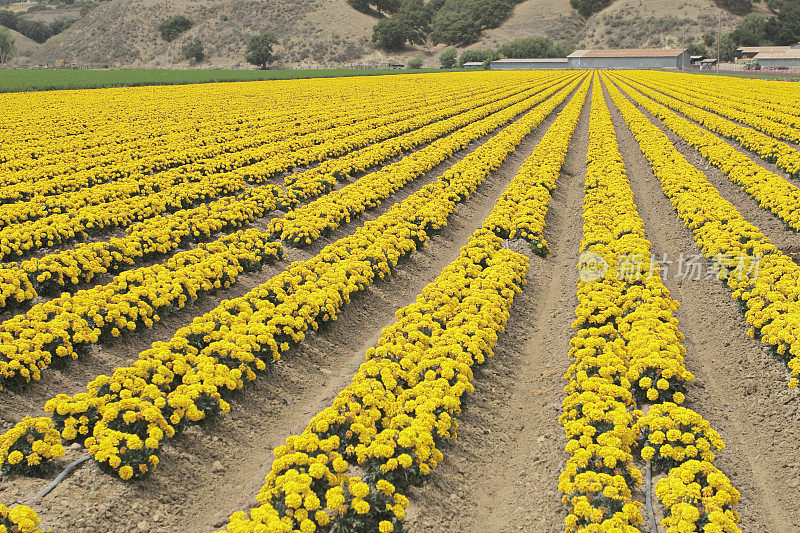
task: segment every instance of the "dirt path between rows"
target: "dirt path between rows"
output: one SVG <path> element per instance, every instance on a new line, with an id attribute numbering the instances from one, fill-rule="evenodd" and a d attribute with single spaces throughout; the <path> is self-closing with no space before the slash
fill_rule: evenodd
<path id="1" fill-rule="evenodd" d="M 425 486 L 412 495 L 411 531 L 447 531 L 494 532 L 523 530 L 541 532 L 563 530 L 563 514 L 557 484 L 566 459 L 564 433 L 558 422 L 563 396 L 563 375 L 569 365 L 568 353 L 577 298 L 577 266 L 582 228 L 581 210 L 588 143 L 589 95 L 571 143 L 546 220 L 545 236 L 552 251 L 546 259 L 533 255 L 522 246 L 517 247 L 532 259 L 527 286 L 514 302 L 508 324 L 495 349 L 495 356 L 475 372 L 476 392 L 468 397 L 464 413 L 459 418 L 458 438 L 444 449 L 445 459 Z"/>
<path id="2" fill-rule="evenodd" d="M 796 512 L 800 505 L 797 488 L 800 483 L 800 460 L 797 456 L 797 442 L 800 432 L 793 423 L 800 415 L 800 402 L 796 392 L 787 388 L 787 369 L 759 342 L 746 336 L 748 325 L 726 286 L 717 279 L 690 280 L 677 277 L 677 262 L 669 267 L 664 283 L 681 305 L 676 314 L 686 339 L 686 366 L 696 377 L 689 387 L 686 405 L 703 415 L 721 435 L 727 447 L 717 455 L 716 465 L 730 477 L 742 496 L 737 509 L 741 516 L 740 525 L 745 532 L 787 532 L 800 530 L 800 519 Z M 700 252 L 689 232 L 678 218 L 618 111 L 611 105 L 613 119 L 622 153 L 640 213 L 645 222 L 647 238 L 651 241 L 653 254 L 673 260 Z M 741 205 L 743 214 L 753 217 L 756 207 Z"/>
<path id="3" fill-rule="evenodd" d="M 100 472 L 93 462 L 85 465 L 62 483 L 42 502 L 34 505 L 44 524 L 56 531 L 96 531 L 98 522 L 104 531 L 205 531 L 224 525 L 230 513 L 251 507 L 273 459 L 272 449 L 283 443 L 288 435 L 302 431 L 312 415 L 329 404 L 336 393 L 349 383 L 367 348 L 378 340 L 381 329 L 395 321 L 394 310 L 414 301 L 418 293 L 450 263 L 493 206 L 495 202 L 556 116 L 562 104 L 518 149 L 457 212 L 443 231 L 434 237 L 428 247 L 401 262 L 394 277 L 379 282 L 352 298 L 335 323 L 312 335 L 274 367 L 271 373 L 260 377 L 231 402 L 232 414 L 205 425 L 188 430 L 186 435 L 165 448 L 157 474 L 144 481 L 126 485 Z M 148 347 L 153 340 L 164 340 L 192 317 L 217 305 L 213 299 L 204 299 L 202 307 L 173 318 L 170 324 L 145 331 L 135 342 Z M 477 143 L 396 195 L 365 217 L 371 220 L 439 175 L 449 166 L 480 145 Z M 11 503 L 24 500 L 44 486 L 45 481 L 19 477 L 11 484 L 0 484 L 0 500 Z M 313 256 L 326 244 L 352 232 L 364 221 L 355 221 L 305 250 L 287 249 L 289 261 Z M 61 379 L 64 386 L 88 372 L 95 376 L 99 369 L 95 360 Z M 248 287 L 264 281 L 282 266 L 276 265 L 238 286 L 236 293 L 244 293 Z M 129 341 L 114 356 L 115 361 L 137 355 Z M 83 452 L 71 451 L 68 459 Z M 231 291 L 222 294 L 232 298 Z"/>

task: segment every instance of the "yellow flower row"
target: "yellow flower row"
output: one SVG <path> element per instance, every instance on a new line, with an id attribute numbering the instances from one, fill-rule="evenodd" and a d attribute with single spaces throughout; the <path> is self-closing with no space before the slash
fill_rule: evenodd
<path id="1" fill-rule="evenodd" d="M 264 526 L 273 531 L 314 531 L 317 526 L 337 525 L 345 531 L 351 509 L 362 515 L 362 531 L 372 530 L 387 531 L 402 530 L 406 501 L 366 506 L 359 510 L 354 502 L 341 511 L 339 501 L 331 501 L 330 493 L 343 483 L 333 472 L 347 472 L 354 464 L 364 471 L 368 481 L 361 489 L 364 494 L 382 493 L 385 487 L 402 490 L 412 484 L 419 484 L 444 457 L 438 446 L 443 440 L 456 437 L 457 424 L 453 417 L 459 413 L 462 394 L 473 392 L 471 367 L 492 356 L 492 349 L 507 320 L 514 295 L 522 289 L 529 263 L 525 257 L 502 247 L 503 241 L 483 228 L 475 233 L 456 259 L 417 297 L 416 302 L 397 311 L 395 324 L 385 329 L 375 348 L 370 348 L 352 383 L 338 394 L 332 405 L 316 415 L 301 435 L 288 437 L 286 444 L 275 449 L 276 458 L 258 495 L 258 507 L 231 515 L 228 532 L 252 531 Z M 297 483 L 297 478 L 305 476 L 310 483 Z M 314 478 L 325 482 L 312 485 Z M 316 512 L 323 506 L 325 515 Z"/>
<path id="2" fill-rule="evenodd" d="M 770 163 L 774 164 L 792 176 L 800 178 L 800 152 L 788 144 L 777 140 L 768 135 L 726 119 L 716 114 L 685 103 L 680 100 L 652 90 L 635 82 L 635 87 L 652 99 L 678 112 L 708 129 L 724 137 L 734 140 L 744 147 Z"/>
<path id="3" fill-rule="evenodd" d="M 43 533 L 39 526 L 41 522 L 36 513 L 30 508 L 24 505 L 17 505 L 10 508 L 0 502 L 0 533 Z"/>
<path id="4" fill-rule="evenodd" d="M 65 452 L 59 431 L 53 427 L 53 420 L 47 417 L 35 418 L 26 417 L 0 437 L 0 474 L 21 474 L 36 475 L 46 473 L 52 460 L 61 458 Z"/>
<path id="5" fill-rule="evenodd" d="M 660 119 L 671 130 L 696 149 L 712 164 L 717 167 L 732 181 L 738 185 L 758 202 L 760 206 L 771 211 L 794 230 L 800 230 L 800 189 L 775 173 L 769 171 L 723 141 L 707 130 L 690 122 L 631 88 L 620 83 L 630 98 Z"/>
<path id="6" fill-rule="evenodd" d="M 462 112 L 464 106 L 479 105 L 472 102 L 465 104 L 459 101 L 442 109 L 440 103 L 435 97 L 432 101 L 397 114 L 388 113 L 377 118 L 372 117 L 374 111 L 370 108 L 368 118 L 355 123 L 294 137 L 291 131 L 282 130 L 276 138 L 276 133 L 268 131 L 263 135 L 252 134 L 233 146 L 214 135 L 203 141 L 195 153 L 188 153 L 185 148 L 169 147 L 170 162 L 165 162 L 161 155 L 150 156 L 158 165 L 144 165 L 140 160 L 134 165 L 126 161 L 126 168 L 113 167 L 110 175 L 99 181 L 88 171 L 63 177 L 76 192 L 54 196 L 48 196 L 66 189 L 60 185 L 55 191 L 43 181 L 25 184 L 36 189 L 20 197 L 31 198 L 28 202 L 0 205 L 0 227 L 53 214 L 71 212 L 88 205 L 98 205 L 134 196 L 151 194 L 182 183 L 196 181 L 206 175 L 246 168 L 235 177 L 264 176 L 262 167 L 253 163 L 266 161 L 270 169 L 269 176 L 324 157 L 339 151 L 345 152 L 375 140 L 414 128 L 417 124 L 407 124 L 410 119 L 426 124 L 440 117 Z M 419 113 L 427 110 L 428 114 L 415 118 Z M 114 179 L 112 183 L 93 185 Z M 510 89 L 503 89 L 502 94 L 508 93 Z M 489 98 L 497 97 L 491 92 Z"/>
<path id="7" fill-rule="evenodd" d="M 790 84 L 765 80 L 752 81 L 743 79 L 689 75 L 672 73 L 657 73 L 651 70 L 647 78 L 668 84 L 671 88 L 699 95 L 741 111 L 770 119 L 795 128 L 800 127 L 800 110 L 798 106 L 794 87 Z"/>
<path id="8" fill-rule="evenodd" d="M 164 421 L 177 430 L 229 408 L 220 395 L 240 388 L 305 337 L 307 331 L 335 318 L 353 293 L 363 290 L 377 278 L 386 276 L 402 257 L 425 245 L 433 232 L 445 226 L 457 203 L 464 200 L 481 185 L 487 174 L 498 167 L 540 120 L 535 110 L 507 128 L 479 149 L 482 159 L 473 161 L 474 171 L 449 176 L 427 186 L 373 221 L 368 222 L 351 235 L 328 245 L 313 259 L 293 263 L 287 270 L 240 298 L 228 301 L 179 330 L 169 343 L 160 342 L 144 352 L 132 366 L 117 368 L 111 377 L 101 376 L 88 385 L 88 392 L 73 396 L 59 395 L 45 405 L 67 440 L 84 439 L 91 434 L 90 453 L 114 470 L 129 465 L 136 472 L 150 469 L 160 442 L 171 435 L 159 427 Z M 125 433 L 118 409 L 110 407 L 123 399 L 131 399 L 155 405 L 162 416 L 132 428 L 137 433 Z M 133 436 L 144 442 L 146 450 L 138 449 L 132 457 L 128 446 L 120 446 L 121 441 Z M 157 430 L 154 435 L 147 433 L 154 424 Z M 122 477 L 130 472 L 117 470 Z"/>
<path id="9" fill-rule="evenodd" d="M 262 216 L 275 207 L 269 196 L 279 193 L 271 185 L 244 189 L 237 199 L 222 199 L 209 205 L 183 211 L 164 217 L 149 218 L 128 230 L 130 235 L 126 238 L 81 245 L 74 249 L 26 261 L 17 266 L 12 265 L 3 269 L 0 291 L 21 302 L 38 296 L 35 290 L 20 291 L 15 282 L 34 284 L 44 294 L 58 287 L 90 280 L 97 274 L 113 270 L 124 264 L 133 265 L 136 258 L 155 253 L 165 253 L 180 244 L 182 238 L 204 234 L 210 237 L 210 227 L 216 225 L 217 231 L 223 228 L 216 220 L 200 220 L 210 210 L 219 210 L 222 218 L 235 224 L 249 222 Z M 114 225 L 156 214 L 164 206 L 163 199 L 180 203 L 192 197 L 190 188 L 180 186 L 158 195 L 109 204 L 107 208 L 83 209 L 81 213 L 87 212 L 113 213 L 112 217 L 100 217 Z M 452 125 L 444 121 L 430 127 L 430 132 L 425 132 L 426 128 L 397 137 L 392 143 L 399 148 L 387 153 L 378 145 L 362 150 L 368 157 L 353 158 L 348 165 L 338 159 L 336 163 L 341 172 L 353 173 L 366 158 L 376 164 L 397 154 L 399 150 L 406 150 L 431 140 L 451 129 Z M 292 186 L 292 202 L 280 195 L 281 204 L 296 203 L 297 196 L 307 199 L 324 192 L 315 188 L 315 182 L 300 181 Z M 456 118 L 461 123 L 467 123 L 509 104 L 505 99 Z M 50 218 L 24 226 L 26 231 L 33 231 L 44 222 L 55 224 L 54 219 L 63 217 Z M 37 241 L 16 243 L 16 249 L 41 246 Z M 244 186 L 242 180 L 229 183 L 229 188 L 236 189 Z M 524 91 L 522 96 L 511 97 L 518 101 L 538 89 Z M 64 231 L 69 238 L 76 223 L 72 222 Z M 197 222 L 187 225 L 186 217 L 198 218 Z M 323 175 L 315 170 L 310 171 L 314 176 Z M 140 211 L 136 216 L 130 216 L 130 211 Z M 213 181 L 220 181 L 223 176 L 216 176 Z M 203 182 L 195 185 L 202 190 Z M 301 190 L 303 183 L 308 189 Z M 556 89 L 548 89 L 548 94 Z M 95 222 L 94 227 L 102 225 Z"/>
<path id="10" fill-rule="evenodd" d="M 663 80 L 657 80 L 658 75 L 637 73 L 632 76 L 625 76 L 625 78 L 641 84 L 645 87 L 655 90 L 691 106 L 703 109 L 734 121 L 751 127 L 771 137 L 795 143 L 800 142 L 800 129 L 774 120 L 775 112 L 768 112 L 758 113 L 758 106 L 752 103 L 748 106 L 738 105 L 726 97 L 718 94 L 713 96 L 699 93 L 693 88 L 685 87 L 676 89 L 671 83 Z"/>
<path id="11" fill-rule="evenodd" d="M 76 359 L 88 345 L 118 336 L 124 331 L 132 331 L 143 325 L 150 328 L 160 318 L 158 313 L 175 308 L 182 308 L 203 293 L 231 286 L 242 272 L 257 270 L 264 263 L 281 256 L 282 250 L 280 243 L 270 242 L 265 234 L 257 230 L 239 232 L 174 256 L 165 263 L 124 272 L 108 284 L 72 294 L 65 293 L 59 298 L 34 306 L 25 314 L 16 316 L 0 324 L 0 376 L 3 382 L 25 382 L 41 379 L 41 373 L 56 357 Z"/>
<path id="12" fill-rule="evenodd" d="M 564 523 L 567 532 L 583 530 L 605 530 L 636 531 L 642 520 L 639 503 L 633 499 L 632 489 L 641 482 L 641 472 L 632 464 L 636 435 L 633 430 L 634 418 L 629 409 L 635 409 L 626 343 L 617 321 L 622 321 L 627 289 L 644 282 L 637 278 L 631 282 L 616 275 L 617 257 L 630 252 L 649 253 L 649 244 L 644 238 L 643 225 L 637 215 L 598 76 L 594 75 L 592 93 L 583 213 L 584 229 L 581 251 L 607 263 L 610 268 L 595 279 L 587 278 L 579 283 L 577 315 L 573 328 L 579 330 L 571 341 L 570 357 L 576 359 L 564 376 L 568 381 L 562 414 L 559 419 L 569 440 L 566 449 L 569 456 L 558 485 L 567 514 Z M 627 239 L 618 240 L 626 232 Z"/>
<path id="13" fill-rule="evenodd" d="M 373 208 L 415 179 L 422 176 L 475 140 L 486 135 L 511 121 L 518 115 L 536 106 L 536 111 L 541 121 L 547 116 L 565 99 L 578 83 L 578 78 L 574 76 L 567 80 L 492 114 L 497 107 L 466 113 L 458 123 L 466 124 L 451 135 L 442 138 L 396 162 L 363 177 L 356 182 L 346 186 L 294 211 L 281 219 L 274 219 L 270 227 L 285 241 L 297 245 L 308 244 L 354 218 L 359 217 L 368 209 Z M 483 157 L 475 151 L 449 169 L 448 173 L 460 173 L 472 167 L 474 159 Z"/>
<path id="14" fill-rule="evenodd" d="M 130 226 L 136 222 L 173 209 L 180 209 L 225 195 L 233 194 L 245 189 L 246 185 L 242 180 L 233 179 L 227 173 L 201 177 L 199 181 L 191 183 L 182 183 L 158 193 L 142 196 L 136 196 L 99 205 L 90 205 L 74 211 L 52 215 L 36 220 L 19 223 L 0 230 L 0 260 L 23 256 L 42 247 L 50 247 L 77 239 L 87 239 L 90 233 L 98 234 L 109 228 Z"/>
<path id="15" fill-rule="evenodd" d="M 40 294 L 59 293 L 61 288 L 88 282 L 100 275 L 114 272 L 127 266 L 133 266 L 141 260 L 168 253 L 188 242 L 198 243 L 209 240 L 214 234 L 227 229 L 240 227 L 274 210 L 276 206 L 275 198 L 280 193 L 273 185 L 248 188 L 237 197 L 227 197 L 198 207 L 147 219 L 130 227 L 127 236 L 104 241 L 80 244 L 74 248 L 27 260 L 15 265 L 0 268 L 0 292 L 9 295 L 10 303 L 28 301 Z"/>
<path id="16" fill-rule="evenodd" d="M 544 256 L 548 253 L 547 243 L 542 235 L 548 206 L 568 150 L 571 139 L 584 105 L 589 88 L 588 77 L 575 96 L 559 115 L 532 153 L 523 163 L 517 174 L 496 203 L 490 215 L 484 222 L 484 227 L 492 231 L 502 238 L 523 238 L 531 244 L 535 253 Z"/>
<path id="17" fill-rule="evenodd" d="M 694 531 L 701 527 L 706 531 L 740 532 L 737 523 L 739 519 L 732 507 L 738 500 L 739 494 L 727 478 L 713 466 L 714 449 L 721 450 L 725 447 L 720 437 L 698 413 L 668 402 L 653 407 L 637 421 L 635 429 L 642 432 L 641 458 L 653 461 L 656 466 L 669 469 L 668 476 L 657 483 L 656 493 L 668 511 L 661 524 L 671 532 Z M 715 231 L 724 226 L 733 227 L 737 222 L 731 212 L 732 206 L 721 198 L 700 172 L 682 157 L 664 134 L 636 109 L 612 83 L 606 83 L 609 93 L 635 137 L 679 215 L 697 236 Z M 727 240 L 721 235 L 716 235 L 715 242 L 724 247 Z M 704 239 L 697 238 L 705 253 Z M 724 216 L 723 222 L 715 216 Z"/>
<path id="18" fill-rule="evenodd" d="M 362 122 L 359 132 L 410 117 L 420 108 L 430 107 L 462 96 L 451 84 L 439 84 L 425 93 L 416 87 L 386 94 L 369 93 L 357 99 L 354 94 L 339 98 L 307 102 L 301 113 L 277 111 L 294 106 L 257 107 L 247 106 L 249 113 L 243 117 L 241 107 L 230 115 L 221 114 L 211 105 L 189 120 L 170 121 L 169 130 L 164 132 L 162 118 L 147 117 L 147 122 L 151 127 L 142 135 L 131 137 L 128 130 L 111 133 L 104 130 L 120 128 L 118 123 L 96 125 L 89 136 L 91 147 L 81 142 L 79 135 L 62 135 L 34 148 L 36 141 L 26 138 L 15 146 L 11 141 L 6 149 L 17 157 L 8 158 L 8 163 L 0 166 L 0 176 L 6 181 L 1 197 L 6 201 L 27 198 L 37 195 L 71 191 L 136 173 L 146 175 L 200 160 L 210 163 L 219 155 L 265 146 L 274 154 L 320 143 L 327 139 L 352 135 L 354 123 Z M 27 131 L 37 131 L 37 125 L 26 125 Z M 125 128 L 128 117 L 117 117 Z M 62 132 L 48 123 L 49 131 Z M 67 163 L 63 153 L 71 153 Z M 495 83 L 488 88 L 495 90 L 499 85 Z M 237 91 L 225 97 L 235 98 Z M 170 115 L 178 109 L 168 109 Z M 141 127 L 137 116 L 136 128 Z"/>

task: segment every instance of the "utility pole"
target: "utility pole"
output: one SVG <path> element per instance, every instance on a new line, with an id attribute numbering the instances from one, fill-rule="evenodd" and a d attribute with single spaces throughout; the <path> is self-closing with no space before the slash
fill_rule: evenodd
<path id="1" fill-rule="evenodd" d="M 718 19 L 718 24 L 717 47 L 717 73 L 719 76 L 720 68 L 720 58 L 721 36 L 721 19 L 722 9 L 720 8 Z"/>

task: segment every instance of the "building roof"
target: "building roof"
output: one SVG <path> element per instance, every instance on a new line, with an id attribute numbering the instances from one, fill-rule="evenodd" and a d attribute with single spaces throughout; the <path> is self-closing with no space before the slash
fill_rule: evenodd
<path id="1" fill-rule="evenodd" d="M 685 49 L 673 48 L 675 49 L 612 49 L 606 50 L 594 49 L 578 50 L 567 56 L 573 58 L 577 57 L 596 58 L 627 57 L 676 57 L 684 53 Z"/>
<path id="2" fill-rule="evenodd" d="M 567 58 L 514 58 L 510 59 L 500 59 L 491 62 L 495 63 L 567 63 Z"/>
<path id="3" fill-rule="evenodd" d="M 469 67 L 482 66 L 483 62 L 479 62 L 475 61 L 477 62 L 466 62 L 462 65 L 465 67 Z"/>
<path id="4" fill-rule="evenodd" d="M 791 48 L 788 46 L 752 46 L 748 47 L 740 47 L 736 50 L 741 53 L 759 53 L 761 52 L 778 53 L 789 50 Z"/>
<path id="5" fill-rule="evenodd" d="M 800 49 L 787 48 L 784 52 L 776 52 L 764 51 L 760 52 L 753 57 L 757 60 L 762 59 L 776 60 L 785 59 L 800 59 Z"/>

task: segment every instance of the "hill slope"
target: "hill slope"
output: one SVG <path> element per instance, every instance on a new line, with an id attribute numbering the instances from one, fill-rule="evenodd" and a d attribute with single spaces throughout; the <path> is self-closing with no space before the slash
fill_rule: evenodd
<path id="1" fill-rule="evenodd" d="M 403 52 L 389 55 L 373 49 L 370 36 L 376 19 L 356 11 L 342 0 L 113 0 L 101 4 L 63 33 L 52 38 L 32 54 L 31 61 L 42 63 L 63 59 L 77 63 L 160 67 L 189 65 L 180 56 L 180 47 L 184 38 L 198 37 L 203 41 L 208 58 L 202 65 L 216 67 L 242 67 L 246 38 L 265 30 L 277 34 L 284 65 L 298 67 L 353 65 L 378 65 L 422 54 L 427 65 L 436 65 L 436 54 L 443 46 L 410 48 Z M 544 35 L 575 47 L 634 47 L 677 46 L 700 39 L 704 33 L 716 33 L 719 10 L 712 0 L 617 0 L 604 10 L 586 19 L 570 7 L 569 0 L 526 0 L 518 5 L 499 28 L 488 30 L 474 47 L 494 47 L 517 38 Z M 156 28 L 160 21 L 173 14 L 185 14 L 196 23 L 191 29 L 170 44 L 161 39 Z M 723 11 L 721 31 L 726 32 L 734 28 L 740 18 Z"/>

